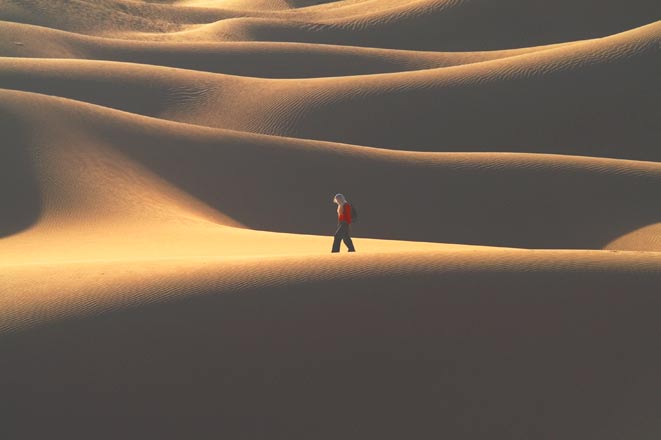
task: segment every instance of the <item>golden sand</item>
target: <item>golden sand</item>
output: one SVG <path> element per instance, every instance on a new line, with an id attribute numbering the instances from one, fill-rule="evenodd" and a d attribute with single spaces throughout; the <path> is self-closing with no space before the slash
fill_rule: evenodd
<path id="1" fill-rule="evenodd" d="M 661 26 L 655 1 L 393 0 L 161 0 L 0 0 L 0 391 L 0 439 L 58 438 L 417 439 L 657 439 L 659 432 L 661 264 L 661 170 L 658 99 Z M 329 254 L 336 217 L 332 196 L 341 191 L 360 208 L 361 219 L 352 229 L 358 253 Z"/>

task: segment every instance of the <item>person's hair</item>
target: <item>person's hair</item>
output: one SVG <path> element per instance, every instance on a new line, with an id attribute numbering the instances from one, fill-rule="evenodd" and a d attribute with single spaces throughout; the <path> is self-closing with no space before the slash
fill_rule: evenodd
<path id="1" fill-rule="evenodd" d="M 337 213 L 339 215 L 343 212 L 344 206 L 347 202 L 347 201 L 343 194 L 339 193 L 335 195 L 334 200 L 338 205 Z"/>
<path id="2" fill-rule="evenodd" d="M 344 205 L 346 202 L 347 204 L 347 201 L 344 195 L 339 193 L 335 195 L 334 200 L 335 201 L 340 203 L 337 204 Z"/>

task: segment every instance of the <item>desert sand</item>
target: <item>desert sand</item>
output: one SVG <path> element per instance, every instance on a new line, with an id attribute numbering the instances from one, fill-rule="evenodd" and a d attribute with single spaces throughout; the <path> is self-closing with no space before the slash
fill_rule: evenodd
<path id="1" fill-rule="evenodd" d="M 661 9 L 656 1 L 404 0 L 0 0 L 0 391 L 0 439 L 80 438 L 385 439 L 658 439 L 661 434 L 661 142 Z M 329 254 L 337 218 L 331 197 L 341 191 L 360 209 L 360 220 L 352 228 L 358 253 Z"/>

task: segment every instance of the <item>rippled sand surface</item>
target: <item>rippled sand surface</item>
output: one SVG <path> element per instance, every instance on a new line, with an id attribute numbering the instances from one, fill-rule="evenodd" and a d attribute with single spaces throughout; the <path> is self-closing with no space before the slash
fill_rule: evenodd
<path id="1" fill-rule="evenodd" d="M 62 438 L 403 439 L 656 439 L 661 431 L 661 357 L 657 349 L 661 330 L 661 157 L 659 68 L 661 57 L 661 11 L 656 1 L 404 0 L 151 0 L 0 0 L 0 387 L 2 394 L 0 437 L 10 439 Z M 336 216 L 331 199 L 337 191 L 346 194 L 362 214 L 352 230 L 358 253 L 329 254 Z"/>

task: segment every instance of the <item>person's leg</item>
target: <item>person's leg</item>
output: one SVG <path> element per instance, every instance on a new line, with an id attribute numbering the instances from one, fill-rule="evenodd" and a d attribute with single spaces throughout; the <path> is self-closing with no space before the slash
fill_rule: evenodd
<path id="1" fill-rule="evenodd" d="M 338 227 L 334 236 L 334 240 L 332 248 L 332 253 L 335 253 L 340 251 L 340 246 L 343 236 L 342 226 L 341 223 Z"/>
<path id="2" fill-rule="evenodd" d="M 353 244 L 352 239 L 350 236 L 350 230 L 349 225 L 347 225 L 343 239 L 343 240 L 349 251 L 350 252 L 355 252 L 355 248 Z"/>

